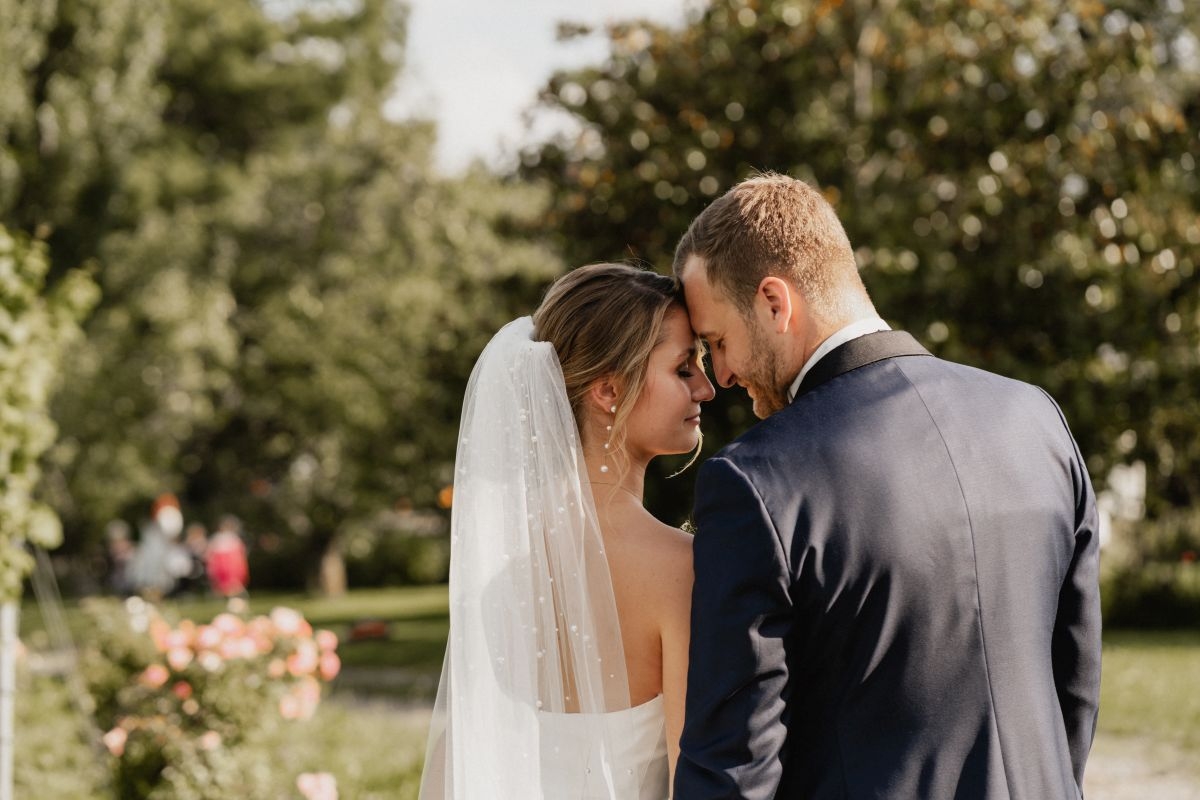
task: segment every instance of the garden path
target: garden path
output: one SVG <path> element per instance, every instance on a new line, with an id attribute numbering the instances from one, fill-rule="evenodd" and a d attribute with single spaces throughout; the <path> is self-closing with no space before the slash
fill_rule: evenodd
<path id="1" fill-rule="evenodd" d="M 1103 734 L 1098 735 L 1090 755 L 1085 780 L 1085 796 L 1091 800 L 1200 800 L 1200 767 L 1193 758 L 1177 747 L 1144 738 Z"/>

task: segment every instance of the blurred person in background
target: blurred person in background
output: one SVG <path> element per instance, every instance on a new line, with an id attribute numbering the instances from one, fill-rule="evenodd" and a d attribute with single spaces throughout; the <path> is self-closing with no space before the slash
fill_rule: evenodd
<path id="1" fill-rule="evenodd" d="M 208 541 L 205 557 L 206 568 L 209 582 L 214 592 L 225 598 L 239 597 L 245 594 L 248 583 L 249 573 L 246 547 L 241 535 L 241 525 L 239 520 L 230 514 L 222 518 L 217 530 Z"/>
<path id="2" fill-rule="evenodd" d="M 129 566 L 129 579 L 132 590 L 151 600 L 159 600 L 171 593 L 180 578 L 186 575 L 190 568 L 190 557 L 178 540 L 183 529 L 183 518 L 178 499 L 172 493 L 163 493 L 152 504 L 152 519 L 142 527 L 140 540 Z"/>
<path id="3" fill-rule="evenodd" d="M 131 539 L 129 524 L 123 520 L 115 519 L 107 524 L 105 531 L 106 550 L 108 563 L 108 574 L 107 585 L 110 591 L 120 596 L 129 595 L 132 590 L 130 578 L 130 565 L 136 549 Z"/>
<path id="4" fill-rule="evenodd" d="M 206 526 L 199 522 L 192 522 L 186 526 L 183 536 L 183 549 L 188 559 L 188 571 L 180 577 L 174 591 L 174 596 L 191 595 L 189 596 L 204 595 L 208 589 L 206 558 L 208 543 L 208 532 Z"/>

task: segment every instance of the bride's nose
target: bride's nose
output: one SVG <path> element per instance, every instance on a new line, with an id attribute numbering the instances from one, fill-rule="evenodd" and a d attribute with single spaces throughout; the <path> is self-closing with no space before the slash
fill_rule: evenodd
<path id="1" fill-rule="evenodd" d="M 692 392 L 693 399 L 697 402 L 707 402 L 715 397 L 715 389 L 704 370 L 697 370 Z"/>

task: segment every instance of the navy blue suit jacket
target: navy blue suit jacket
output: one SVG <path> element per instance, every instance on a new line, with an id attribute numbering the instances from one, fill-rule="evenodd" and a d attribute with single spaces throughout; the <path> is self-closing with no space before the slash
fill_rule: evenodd
<path id="1" fill-rule="evenodd" d="M 694 592 L 686 716 L 675 783 L 675 800 L 798 798 L 1051 799 L 1078 798 L 1097 717 L 1100 661 L 1097 514 L 1083 460 L 1056 403 L 1036 387 L 932 357 L 905 332 L 883 332 L 850 341 L 819 361 L 790 406 L 757 425 L 702 466 L 697 485 Z"/>

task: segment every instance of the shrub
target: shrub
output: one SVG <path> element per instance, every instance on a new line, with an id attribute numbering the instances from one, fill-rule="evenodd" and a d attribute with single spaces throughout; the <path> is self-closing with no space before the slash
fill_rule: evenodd
<path id="1" fill-rule="evenodd" d="M 1106 626 L 1136 628 L 1175 628 L 1200 626 L 1200 509 L 1181 509 L 1140 523 L 1129 533 L 1126 552 L 1113 552 L 1105 565 L 1102 589 L 1104 618 Z"/>
<path id="2" fill-rule="evenodd" d="M 297 611 L 278 607 L 268 615 L 247 618 L 232 612 L 221 613 L 206 625 L 184 620 L 173 626 L 153 606 L 135 598 L 122 605 L 112 601 L 93 601 L 86 606 L 96 632 L 84 654 L 84 674 L 95 702 L 95 715 L 113 759 L 114 781 L 120 798 L 155 800 L 213 800 L 230 797 L 253 798 L 295 797 L 296 775 L 278 775 L 265 743 L 290 721 L 311 718 L 321 698 L 321 682 L 332 680 L 339 670 L 336 636 L 327 631 L 315 632 Z"/>
<path id="3" fill-rule="evenodd" d="M 71 798 L 77 800 L 113 797 L 106 784 L 108 776 L 95 748 L 88 746 L 95 741 L 83 717 L 73 706 L 67 683 L 58 677 L 46 674 L 44 670 L 32 670 L 20 659 L 17 666 L 17 684 L 15 716 L 14 796 L 18 798 Z"/>

